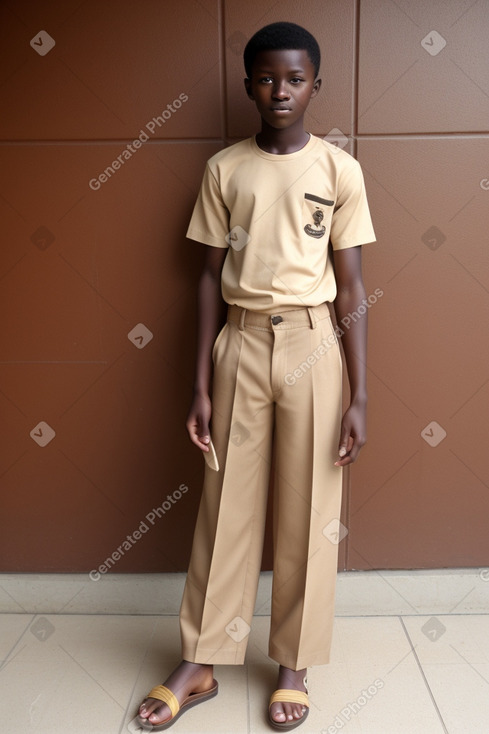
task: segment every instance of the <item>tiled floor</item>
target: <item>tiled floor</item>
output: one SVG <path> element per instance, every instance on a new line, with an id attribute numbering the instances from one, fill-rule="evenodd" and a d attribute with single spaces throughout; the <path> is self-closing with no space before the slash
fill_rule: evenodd
<path id="1" fill-rule="evenodd" d="M 466 615 L 336 617 L 331 664 L 309 668 L 310 716 L 297 731 L 306 734 L 477 734 L 489 733 L 489 615 Z M 124 734 L 139 731 L 132 722 L 140 699 L 155 684 L 162 681 L 180 659 L 178 620 L 177 616 L 55 615 L 4 614 L 0 616 L 0 691 L 0 731 L 4 734 Z M 220 685 L 219 696 L 184 713 L 171 730 L 178 734 L 237 734 L 270 732 L 265 713 L 268 698 L 274 687 L 277 666 L 266 655 L 269 624 L 268 616 L 254 617 L 245 666 L 215 666 L 214 673 Z"/>

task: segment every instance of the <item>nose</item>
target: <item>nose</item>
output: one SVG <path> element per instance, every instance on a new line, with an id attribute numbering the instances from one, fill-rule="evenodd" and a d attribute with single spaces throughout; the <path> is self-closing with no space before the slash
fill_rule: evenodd
<path id="1" fill-rule="evenodd" d="M 273 96 L 275 99 L 282 100 L 288 99 L 290 95 L 289 94 L 286 83 L 285 81 L 279 81 L 277 80 L 274 85 L 273 92 Z"/>

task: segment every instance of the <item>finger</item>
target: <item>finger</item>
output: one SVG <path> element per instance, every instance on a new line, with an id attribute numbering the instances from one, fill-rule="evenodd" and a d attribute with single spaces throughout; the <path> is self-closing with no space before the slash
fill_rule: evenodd
<path id="1" fill-rule="evenodd" d="M 336 466 L 345 466 L 355 460 L 355 458 L 351 453 L 354 446 L 354 438 L 350 435 L 346 434 L 341 439 L 338 453 L 340 458 L 333 464 Z"/>
<path id="2" fill-rule="evenodd" d="M 344 457 L 338 460 L 334 463 L 335 466 L 342 467 L 346 466 L 354 462 L 356 457 L 351 453 L 347 453 Z"/>
<path id="3" fill-rule="evenodd" d="M 209 429 L 207 426 L 203 428 L 201 425 L 196 425 L 192 433 L 191 437 L 194 443 L 202 449 L 208 450 L 208 445 L 210 442 L 210 434 Z"/>
<path id="4" fill-rule="evenodd" d="M 348 448 L 348 441 L 349 433 L 347 429 L 343 428 L 341 434 L 339 446 L 338 453 L 341 458 L 347 454 Z"/>
<path id="5" fill-rule="evenodd" d="M 346 456 L 345 458 L 337 460 L 338 461 L 334 462 L 334 466 L 341 468 L 342 468 L 352 463 L 352 460 L 350 456 Z"/>
<path id="6" fill-rule="evenodd" d="M 208 444 L 209 442 L 209 438 L 208 436 L 204 437 L 200 437 L 195 434 L 194 434 L 190 436 L 192 443 L 198 447 L 200 449 L 205 452 L 209 452 L 209 448 Z"/>
<path id="7" fill-rule="evenodd" d="M 338 453 L 341 458 L 345 457 L 351 450 L 354 442 L 353 439 L 349 433 L 348 429 L 344 429 L 340 440 L 339 449 Z"/>
<path id="8" fill-rule="evenodd" d="M 199 442 L 199 446 L 203 451 L 208 452 L 210 451 L 209 445 L 210 441 L 210 436 L 211 435 L 207 434 L 202 436 L 197 437 Z"/>
<path id="9" fill-rule="evenodd" d="M 365 442 L 361 442 L 357 440 L 350 436 L 348 442 L 347 451 L 341 459 L 335 462 L 334 466 L 345 466 L 355 462 L 362 447 Z"/>
<path id="10" fill-rule="evenodd" d="M 208 445 L 210 441 L 210 438 L 208 426 L 201 428 L 199 420 L 192 419 L 187 422 L 186 427 L 191 441 L 202 450 L 209 450 Z"/>
<path id="11" fill-rule="evenodd" d="M 208 445 L 210 442 L 210 432 L 208 422 L 201 419 L 199 421 L 199 429 L 200 430 L 196 431 L 199 442 L 204 445 L 208 449 Z"/>
<path id="12" fill-rule="evenodd" d="M 350 459 L 349 460 L 349 463 L 353 463 L 357 458 L 361 447 L 355 442 L 351 449 L 349 451 L 346 458 Z"/>

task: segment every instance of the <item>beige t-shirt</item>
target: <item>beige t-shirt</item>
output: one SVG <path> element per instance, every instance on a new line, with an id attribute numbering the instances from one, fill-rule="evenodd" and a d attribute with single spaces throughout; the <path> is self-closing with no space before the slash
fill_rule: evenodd
<path id="1" fill-rule="evenodd" d="M 216 153 L 208 162 L 186 236 L 205 244 L 228 249 L 222 272 L 222 296 L 227 303 L 271 314 L 279 307 L 315 306 L 335 299 L 336 287 L 329 244 L 335 249 L 343 249 L 375 241 L 360 165 L 352 156 L 321 138 L 312 135 L 302 150 L 286 155 L 269 154 L 259 148 L 253 136 Z"/>

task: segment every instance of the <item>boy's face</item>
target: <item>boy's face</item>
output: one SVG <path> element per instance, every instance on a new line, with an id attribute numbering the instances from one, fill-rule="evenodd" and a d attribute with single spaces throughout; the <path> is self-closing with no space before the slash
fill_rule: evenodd
<path id="1" fill-rule="evenodd" d="M 321 80 L 315 80 L 315 70 L 306 50 L 272 50 L 260 52 L 255 58 L 250 79 L 245 79 L 245 85 L 249 98 L 254 100 L 262 119 L 272 127 L 278 129 L 284 129 L 290 127 L 302 117 L 310 101 L 319 91 Z"/>

